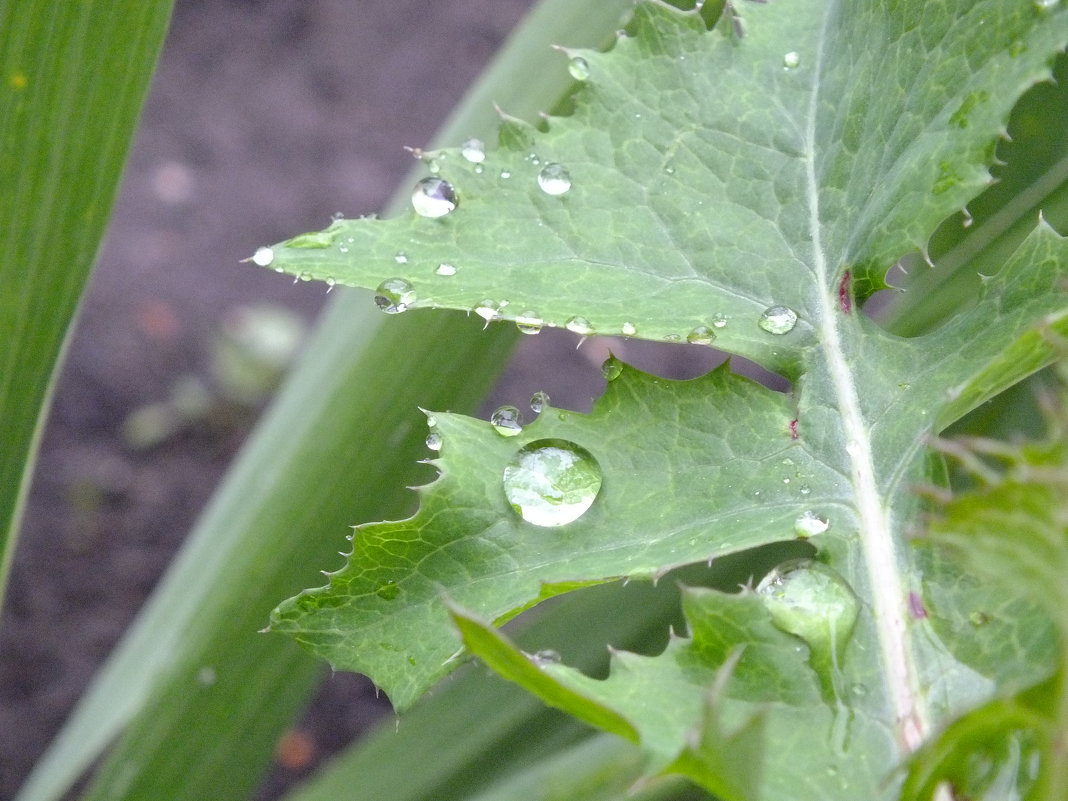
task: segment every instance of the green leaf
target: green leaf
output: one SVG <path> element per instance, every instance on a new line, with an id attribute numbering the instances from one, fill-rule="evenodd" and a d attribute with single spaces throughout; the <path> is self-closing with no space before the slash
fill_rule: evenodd
<path id="1" fill-rule="evenodd" d="M 61 362 L 66 335 L 102 239 L 137 120 L 169 21 L 171 3 L 124 0 L 56 4 L 45 0 L 0 0 L 0 212 L 0 415 L 3 446 L 0 450 L 0 598 L 3 592 L 57 365 Z"/>
<path id="2" fill-rule="evenodd" d="M 1048 63 L 1068 38 L 1066 10 L 997 2 L 793 2 L 734 5 L 730 21 L 708 31 L 703 17 L 647 2 L 610 53 L 581 52 L 590 72 L 569 116 L 540 132 L 507 122 L 499 149 L 473 162 L 454 149 L 426 155 L 434 178 L 429 207 L 389 221 L 338 221 L 315 249 L 277 245 L 259 260 L 298 274 L 380 288 L 376 302 L 387 311 L 442 305 L 515 320 L 525 330 L 553 324 L 581 333 L 621 333 L 668 341 L 688 338 L 746 356 L 794 381 L 790 394 L 772 392 L 722 369 L 693 382 L 670 382 L 608 363 L 609 390 L 588 417 L 549 408 L 521 433 L 450 415 L 433 415 L 443 444 L 439 480 L 421 490 L 421 510 L 409 520 L 360 527 L 347 566 L 277 610 L 271 622 L 341 667 L 368 672 L 402 709 L 452 667 L 459 643 L 446 625 L 446 603 L 465 610 L 464 619 L 501 623 L 549 596 L 613 578 L 656 578 L 674 567 L 804 535 L 818 548 L 818 561 L 782 567 L 769 583 L 732 601 L 712 595 L 688 607 L 692 636 L 653 659 L 617 656 L 613 675 L 602 683 L 546 668 L 568 691 L 553 689 L 486 629 L 464 624 L 467 636 L 499 669 L 577 715 L 621 733 L 635 730 L 658 768 L 684 770 L 706 788 L 730 798 L 891 798 L 900 787 L 902 762 L 951 719 L 1053 667 L 1031 667 L 1022 648 L 958 657 L 966 632 L 932 619 L 925 594 L 958 615 L 959 566 L 928 561 L 909 544 L 921 507 L 911 488 L 928 477 L 925 443 L 943 427 L 1052 360 L 1068 328 L 1068 244 L 1043 222 L 1035 227 L 966 309 L 922 338 L 897 338 L 856 311 L 895 261 L 924 245 L 939 223 L 984 187 L 995 141 L 1020 93 L 1049 74 Z M 734 603 L 746 604 L 734 650 L 707 647 L 703 613 L 724 624 Z M 836 605 L 821 604 L 813 582 L 802 599 L 786 575 L 801 569 L 818 572 L 838 594 Z M 1033 617 L 1006 623 L 1017 643 L 1034 635 Z M 741 777 L 726 753 L 759 761 L 759 769 Z"/>
<path id="3" fill-rule="evenodd" d="M 1025 649 L 1034 659 L 1037 651 L 1055 649 L 1057 672 L 1033 679 L 1033 687 L 1007 687 L 1003 695 L 959 718 L 912 760 L 903 798 L 925 800 L 939 782 L 946 781 L 967 797 L 1025 798 L 1031 801 L 1056 801 L 1068 794 L 1068 769 L 1063 758 L 1063 739 L 1068 727 L 1068 595 L 1063 578 L 1068 568 L 1068 510 L 1064 501 L 1068 480 L 1068 452 L 1062 407 L 1048 441 L 1011 446 L 986 440 L 945 446 L 968 466 L 982 484 L 978 489 L 957 495 L 940 509 L 929 530 L 932 542 L 951 551 L 972 575 L 994 584 L 993 593 L 1006 599 L 1005 603 L 1028 604 L 1044 613 L 1053 627 L 1035 627 L 1045 641 Z M 990 625 L 990 614 L 982 609 L 972 613 L 972 624 L 983 629 Z M 984 462 L 984 457 L 998 459 L 1001 469 Z"/>

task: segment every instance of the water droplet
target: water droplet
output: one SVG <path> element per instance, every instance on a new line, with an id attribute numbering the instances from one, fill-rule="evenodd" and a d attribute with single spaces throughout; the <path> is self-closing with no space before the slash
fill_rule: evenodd
<path id="1" fill-rule="evenodd" d="M 527 309 L 517 316 L 515 320 L 518 330 L 522 333 L 528 335 L 533 335 L 540 332 L 544 324 L 544 322 L 536 312 Z"/>
<path id="2" fill-rule="evenodd" d="M 433 428 L 437 426 L 437 419 L 431 414 L 427 414 L 426 420 L 428 428 Z"/>
<path id="3" fill-rule="evenodd" d="M 634 336 L 637 332 L 637 327 L 631 322 L 627 321 L 622 324 L 621 329 L 621 333 L 625 336 Z"/>
<path id="4" fill-rule="evenodd" d="M 721 329 L 726 327 L 728 323 L 726 316 L 722 314 L 718 314 L 713 317 L 712 326 L 717 329 Z"/>
<path id="5" fill-rule="evenodd" d="M 501 170 L 500 174 L 500 178 L 503 179 L 509 179 L 511 176 L 511 172 L 507 170 Z"/>
<path id="6" fill-rule="evenodd" d="M 418 182 L 412 194 L 412 205 L 418 215 L 429 218 L 436 218 L 444 216 L 453 211 L 458 206 L 458 198 L 454 188 L 449 182 L 439 178 L 425 178 Z"/>
<path id="7" fill-rule="evenodd" d="M 858 615 L 858 601 L 853 591 L 844 579 L 828 566 L 810 559 L 801 559 L 787 562 L 777 567 L 760 582 L 756 592 L 764 601 L 773 622 L 777 627 L 806 641 L 812 653 L 813 665 L 817 670 L 824 669 L 829 673 L 852 631 Z"/>
<path id="8" fill-rule="evenodd" d="M 550 398 L 548 394 L 543 391 L 538 391 L 533 394 L 530 400 L 530 407 L 534 413 L 539 414 L 550 404 Z"/>
<path id="9" fill-rule="evenodd" d="M 584 58 L 576 56 L 570 59 L 568 65 L 568 71 L 574 80 L 585 81 L 589 79 L 591 71 L 588 63 Z"/>
<path id="10" fill-rule="evenodd" d="M 388 314 L 397 314 L 405 311 L 416 301 L 416 294 L 411 284 L 403 278 L 391 278 L 384 281 L 378 286 L 374 299 L 377 306 L 384 312 Z"/>
<path id="11" fill-rule="evenodd" d="M 556 163 L 549 163 L 539 173 L 537 178 L 539 187 L 547 194 L 555 196 L 563 195 L 569 191 L 572 185 L 570 174 L 566 168 Z"/>
<path id="12" fill-rule="evenodd" d="M 800 494 L 805 495 L 811 494 L 812 489 L 807 485 L 801 485 L 799 489 Z"/>
<path id="13" fill-rule="evenodd" d="M 673 333 L 668 333 L 663 336 L 663 340 L 667 342 L 679 342 L 683 339 L 679 334 Z"/>
<path id="14" fill-rule="evenodd" d="M 540 157 L 536 153 L 532 152 L 527 155 L 526 160 L 533 165 L 538 166 L 541 162 Z"/>
<path id="15" fill-rule="evenodd" d="M 490 418 L 491 424 L 498 434 L 508 437 L 516 436 L 522 432 L 522 421 L 520 413 L 517 407 L 508 405 L 504 405 L 496 409 L 492 414 Z"/>
<path id="16" fill-rule="evenodd" d="M 499 311 L 499 305 L 490 299 L 484 299 L 477 304 L 473 310 L 475 314 L 484 319 L 487 323 L 492 321 L 498 317 Z"/>
<path id="17" fill-rule="evenodd" d="M 453 276 L 457 273 L 457 269 L 454 265 L 447 263 L 441 263 L 435 270 L 436 275 L 448 277 Z"/>
<path id="18" fill-rule="evenodd" d="M 274 254 L 273 249 L 266 247 L 259 247 L 252 256 L 252 262 L 258 266 L 265 267 L 269 266 L 274 261 Z"/>
<path id="19" fill-rule="evenodd" d="M 826 517 L 820 516 L 811 510 L 807 510 L 796 518 L 794 525 L 795 532 L 798 537 L 805 538 L 821 534 L 827 531 L 829 527 L 829 522 Z"/>
<path id="20" fill-rule="evenodd" d="M 393 580 L 389 580 L 376 589 L 376 595 L 384 600 L 391 601 L 397 598 L 400 592 L 399 588 Z"/>
<path id="21" fill-rule="evenodd" d="M 556 651 L 551 649 L 542 649 L 528 656 L 531 660 L 540 667 L 548 665 L 557 664 L 561 663 L 562 659 L 560 654 Z"/>
<path id="22" fill-rule="evenodd" d="M 778 335 L 786 334 L 794 328 L 798 319 L 796 312 L 785 306 L 777 305 L 768 308 L 762 314 L 758 322 L 759 327 L 770 333 Z"/>
<path id="23" fill-rule="evenodd" d="M 801 64 L 801 58 L 799 53 L 795 51 L 790 51 L 784 55 L 783 60 L 784 69 L 789 70 L 796 68 Z"/>
<path id="24" fill-rule="evenodd" d="M 463 158 L 469 162 L 476 164 L 482 163 L 486 158 L 484 142 L 477 138 L 469 138 L 461 145 L 461 154 Z"/>
<path id="25" fill-rule="evenodd" d="M 623 368 L 621 363 L 613 360 L 605 362 L 602 366 L 602 375 L 609 383 L 615 380 L 621 375 Z"/>
<path id="26" fill-rule="evenodd" d="M 1043 12 L 1052 10 L 1058 5 L 1060 0 L 1034 0 L 1034 5 L 1036 9 Z"/>
<path id="27" fill-rule="evenodd" d="M 705 326 L 701 326 L 693 329 L 686 337 L 687 341 L 692 344 L 707 345 L 711 345 L 715 337 L 715 333 L 709 328 Z"/>
<path id="28" fill-rule="evenodd" d="M 583 336 L 588 336 L 595 333 L 593 326 L 585 317 L 575 316 L 568 319 L 565 324 L 565 328 L 571 332 Z"/>
<path id="29" fill-rule="evenodd" d="M 602 476 L 599 464 L 587 450 L 572 442 L 558 439 L 545 439 L 530 443 L 519 450 L 504 470 L 503 481 L 505 494 L 513 509 L 522 519 L 535 525 L 551 527 L 566 525 L 580 518 L 592 505 L 601 488 Z"/>
<path id="30" fill-rule="evenodd" d="M 406 253 L 402 251 L 399 252 L 394 255 L 394 261 L 399 264 L 403 264 L 408 263 L 408 257 Z"/>
<path id="31" fill-rule="evenodd" d="M 440 451 L 442 444 L 442 438 L 440 434 L 432 431 L 427 437 L 425 442 L 427 447 L 428 448 L 433 451 Z"/>

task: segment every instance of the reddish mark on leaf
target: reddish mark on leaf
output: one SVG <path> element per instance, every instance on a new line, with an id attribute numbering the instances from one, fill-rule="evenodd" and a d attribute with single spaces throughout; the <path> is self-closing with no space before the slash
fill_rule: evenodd
<path id="1" fill-rule="evenodd" d="M 840 281 L 838 289 L 838 293 L 840 309 L 844 315 L 852 313 L 852 301 L 851 288 L 852 278 L 851 271 L 847 270 L 843 275 Z"/>
<path id="2" fill-rule="evenodd" d="M 789 424 L 790 435 L 792 440 L 798 439 L 798 419 L 796 418 L 791 420 Z"/>
<path id="3" fill-rule="evenodd" d="M 927 611 L 923 602 L 919 595 L 914 592 L 910 592 L 908 600 L 909 608 L 911 614 L 914 619 L 919 620 L 927 618 Z"/>

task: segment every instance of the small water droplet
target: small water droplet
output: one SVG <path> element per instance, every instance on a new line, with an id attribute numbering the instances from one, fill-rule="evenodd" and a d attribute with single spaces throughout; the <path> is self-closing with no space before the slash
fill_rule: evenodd
<path id="1" fill-rule="evenodd" d="M 769 333 L 779 335 L 786 334 L 794 328 L 798 319 L 796 313 L 788 307 L 781 305 L 776 305 L 765 310 L 759 319 L 758 326 Z"/>
<path id="2" fill-rule="evenodd" d="M 568 72 L 576 81 L 585 81 L 589 79 L 591 71 L 588 63 L 584 58 L 576 56 L 570 59 L 568 65 Z"/>
<path id="3" fill-rule="evenodd" d="M 621 375 L 623 368 L 621 363 L 613 360 L 605 362 L 602 366 L 602 375 L 609 383 L 615 380 Z"/>
<path id="4" fill-rule="evenodd" d="M 500 174 L 500 178 L 503 179 L 509 179 L 511 176 L 511 172 L 508 170 L 501 170 Z"/>
<path id="5" fill-rule="evenodd" d="M 549 163 L 538 174 L 538 184 L 542 191 L 549 195 L 558 196 L 567 193 L 572 185 L 570 174 L 566 168 L 556 163 Z"/>
<path id="6" fill-rule="evenodd" d="M 801 485 L 799 489 L 800 494 L 805 495 L 811 494 L 812 489 L 807 485 Z"/>
<path id="7" fill-rule="evenodd" d="M 527 161 L 533 165 L 538 166 L 541 162 L 540 158 L 536 153 L 532 152 L 526 156 Z"/>
<path id="8" fill-rule="evenodd" d="M 402 251 L 399 252 L 394 255 L 394 261 L 399 264 L 403 264 L 408 263 L 408 257 L 406 253 Z"/>
<path id="9" fill-rule="evenodd" d="M 442 438 L 440 434 L 432 431 L 432 432 L 428 434 L 425 441 L 427 448 L 433 451 L 440 451 L 442 444 Z"/>
<path id="10" fill-rule="evenodd" d="M 433 428 L 437 426 L 437 419 L 433 415 L 429 414 L 426 416 L 426 420 L 428 428 Z"/>
<path id="11" fill-rule="evenodd" d="M 418 215 L 429 218 L 438 218 L 446 215 L 454 210 L 458 204 L 458 198 L 454 187 L 448 182 L 439 178 L 425 178 L 418 182 L 412 194 L 412 205 Z"/>
<path id="12" fill-rule="evenodd" d="M 722 314 L 718 314 L 713 317 L 712 326 L 717 329 L 721 329 L 726 327 L 728 323 L 726 316 Z"/>
<path id="13" fill-rule="evenodd" d="M 543 328 L 544 322 L 536 312 L 527 309 L 517 316 L 515 320 L 518 330 L 522 333 L 528 335 L 538 334 Z"/>
<path id="14" fill-rule="evenodd" d="M 627 321 L 622 324 L 621 329 L 621 333 L 625 336 L 634 336 L 637 332 L 637 327 L 631 322 Z"/>
<path id="15" fill-rule="evenodd" d="M 550 404 L 550 398 L 548 394 L 543 391 L 538 391 L 533 394 L 530 400 L 530 407 L 534 413 L 539 414 Z"/>
<path id="16" fill-rule="evenodd" d="M 273 249 L 266 247 L 259 247 L 252 256 L 252 262 L 258 266 L 265 267 L 269 266 L 274 261 L 274 254 Z"/>
<path id="17" fill-rule="evenodd" d="M 715 333 L 709 328 L 705 326 L 700 326 L 693 329 L 687 336 L 687 342 L 692 344 L 707 345 L 711 345 L 715 337 Z"/>
<path id="18" fill-rule="evenodd" d="M 811 510 L 807 510 L 796 518 L 794 525 L 795 532 L 798 537 L 805 538 L 821 534 L 827 531 L 829 527 L 829 523 L 826 517 L 821 516 Z"/>
<path id="19" fill-rule="evenodd" d="M 519 450 L 504 469 L 503 480 L 505 494 L 514 511 L 524 520 L 535 525 L 550 527 L 561 526 L 576 521 L 591 507 L 599 492 L 602 484 L 601 469 L 595 458 L 585 449 L 575 443 L 559 439 L 545 439 L 530 443 Z"/>
<path id="20" fill-rule="evenodd" d="M 398 596 L 400 591 L 399 588 L 393 580 L 389 580 L 376 589 L 376 595 L 384 600 L 390 601 L 395 600 Z"/>
<path id="21" fill-rule="evenodd" d="M 522 421 L 520 413 L 517 407 L 509 405 L 505 405 L 496 409 L 492 414 L 490 418 L 490 423 L 497 433 L 503 436 L 508 437 L 516 436 L 522 432 Z"/>
<path id="22" fill-rule="evenodd" d="M 799 53 L 795 51 L 791 51 L 784 54 L 783 61 L 784 69 L 789 70 L 797 68 L 801 62 L 801 58 Z"/>
<path id="23" fill-rule="evenodd" d="M 457 272 L 457 268 L 453 265 L 449 263 L 441 263 L 435 270 L 436 275 L 448 277 L 454 276 Z"/>
<path id="24" fill-rule="evenodd" d="M 583 336 L 590 336 L 596 332 L 590 322 L 586 318 L 579 316 L 575 316 L 568 319 L 565 324 L 565 328 L 571 332 Z"/>
<path id="25" fill-rule="evenodd" d="M 476 164 L 482 163 L 486 157 L 484 142 L 477 138 L 469 138 L 461 145 L 461 154 L 463 158 L 469 162 Z"/>
<path id="26" fill-rule="evenodd" d="M 490 299 L 484 299 L 477 304 L 473 310 L 475 314 L 484 319 L 487 323 L 492 321 L 498 317 L 499 313 L 499 305 Z"/>
<path id="27" fill-rule="evenodd" d="M 556 651 L 551 649 L 543 649 L 529 655 L 531 660 L 540 667 L 548 665 L 557 664 L 561 663 L 562 659 L 560 654 Z"/>
<path id="28" fill-rule="evenodd" d="M 377 306 L 384 312 L 388 314 L 397 314 L 405 311 L 416 301 L 416 294 L 411 284 L 403 278 L 391 278 L 384 281 L 378 286 L 374 299 Z"/>

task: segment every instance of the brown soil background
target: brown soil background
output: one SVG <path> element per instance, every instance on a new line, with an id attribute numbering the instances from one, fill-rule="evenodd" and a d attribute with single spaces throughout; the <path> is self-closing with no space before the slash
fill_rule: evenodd
<path id="1" fill-rule="evenodd" d="M 228 314 L 245 303 L 272 302 L 294 309 L 310 322 L 323 302 L 326 290 L 238 262 L 261 244 L 325 226 L 337 210 L 351 216 L 378 211 L 412 164 L 402 145 L 422 146 L 527 9 L 532 0 L 455 0 L 449 3 L 406 0 L 179 0 L 99 264 L 85 298 L 45 436 L 0 628 L 0 798 L 11 798 L 161 574 L 252 424 L 252 414 L 189 430 L 146 452 L 125 447 L 118 430 L 129 412 L 165 397 L 181 374 L 206 375 L 211 340 Z M 657 349 L 634 342 L 593 342 L 576 351 L 573 336 L 550 332 L 527 339 L 486 407 L 502 402 L 523 404 L 536 388 L 548 391 L 555 405 L 586 410 L 603 385 L 597 366 L 608 347 L 639 366 L 668 376 L 697 375 L 717 361 L 708 350 L 689 348 Z M 329 680 L 301 726 L 317 757 L 341 747 L 387 710 L 362 678 L 337 674 Z M 261 797 L 274 797 L 296 774 L 278 768 Z"/>

